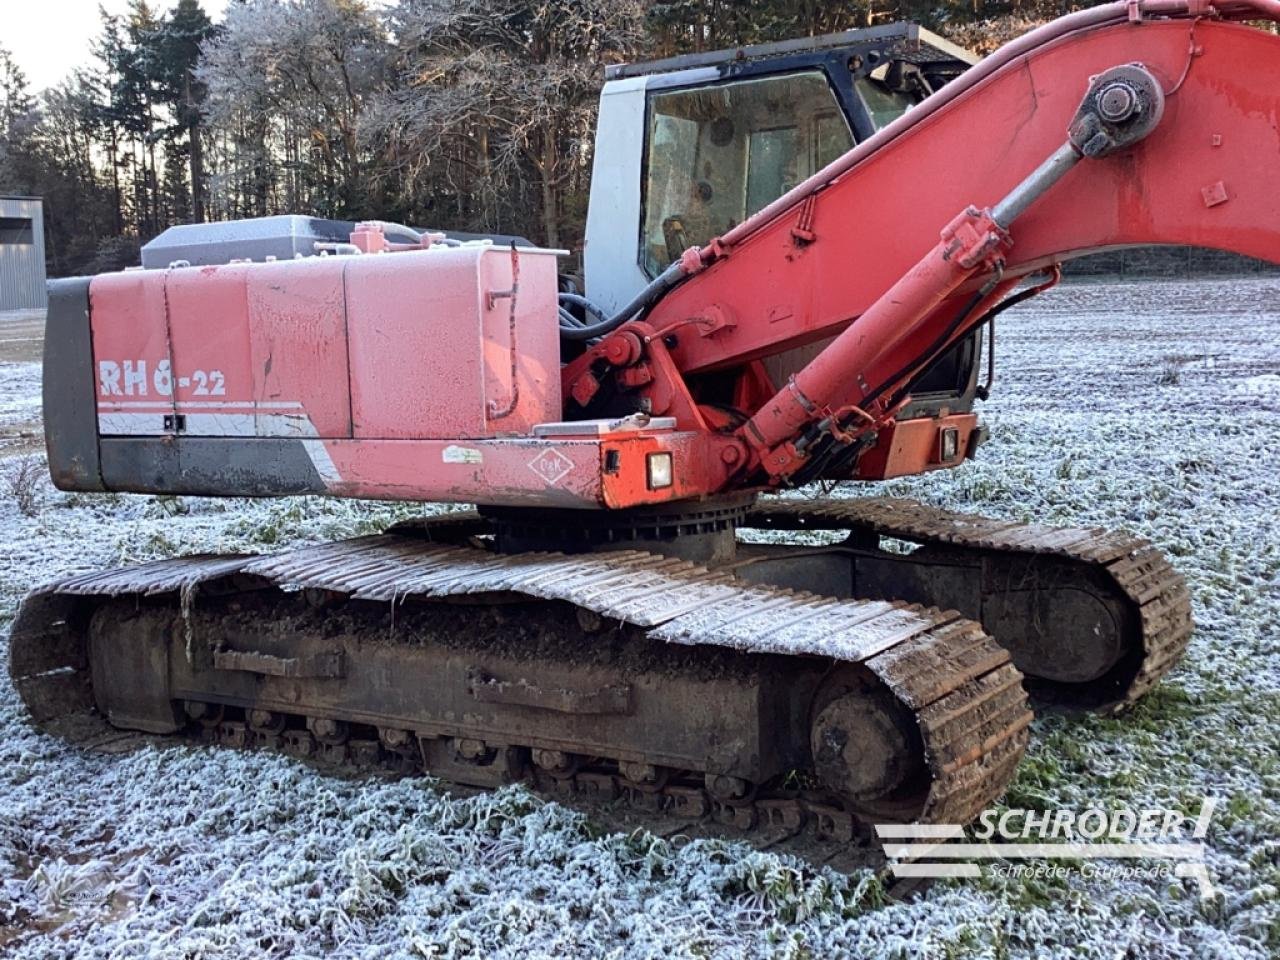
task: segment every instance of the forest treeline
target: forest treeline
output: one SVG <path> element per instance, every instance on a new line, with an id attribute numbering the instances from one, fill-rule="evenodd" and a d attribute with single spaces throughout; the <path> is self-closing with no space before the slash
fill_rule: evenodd
<path id="1" fill-rule="evenodd" d="M 979 51 L 1076 5 L 1047 0 L 942 2 L 706 0 L 232 0 L 221 23 L 211 21 L 198 0 L 181 0 L 164 14 L 146 0 L 132 0 L 122 17 L 103 12 L 91 59 L 50 90 L 33 91 L 7 51 L 0 47 L 0 192 L 43 196 L 50 276 L 92 273 L 137 263 L 139 245 L 172 224 L 295 212 L 345 219 L 377 218 L 452 229 L 519 234 L 552 246 L 579 246 L 585 217 L 597 97 L 606 64 L 816 34 L 902 19 L 914 20 Z"/>

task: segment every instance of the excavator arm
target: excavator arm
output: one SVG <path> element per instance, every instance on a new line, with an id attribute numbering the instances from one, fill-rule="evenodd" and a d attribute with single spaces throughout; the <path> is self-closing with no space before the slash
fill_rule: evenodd
<path id="1" fill-rule="evenodd" d="M 740 226 L 683 259 L 664 278 L 670 289 L 639 320 L 622 326 L 565 370 L 568 396 L 588 400 L 604 366 L 628 383 L 645 383 L 638 392 L 649 412 L 676 415 L 682 425 L 732 434 L 737 446 L 718 449 L 728 489 L 851 475 L 851 462 L 874 445 L 878 432 L 899 429 L 911 382 L 936 357 L 1000 306 L 1022 279 L 1088 253 L 1134 245 L 1181 244 L 1221 249 L 1280 263 L 1280 194 L 1273 188 L 1280 152 L 1276 110 L 1280 81 L 1280 38 L 1238 19 L 1280 19 L 1280 5 L 1268 0 L 1220 5 L 1160 0 L 1148 3 L 1116 3 L 1068 16 L 1011 44 Z M 832 341 L 786 383 L 762 385 L 756 359 L 834 336 Z M 698 384 L 707 374 L 742 371 L 736 420 L 700 403 Z M 919 469 L 948 464 L 932 442 L 921 445 Z M 972 417 L 948 418 L 928 428 L 931 433 L 972 425 Z M 962 461 L 967 436 L 951 440 L 955 463 Z"/>

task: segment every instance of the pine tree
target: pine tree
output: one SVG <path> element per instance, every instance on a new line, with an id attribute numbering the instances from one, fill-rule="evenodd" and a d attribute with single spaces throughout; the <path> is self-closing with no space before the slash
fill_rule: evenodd
<path id="1" fill-rule="evenodd" d="M 131 0 L 124 18 L 117 26 L 104 11 L 103 16 L 112 37 L 104 52 L 110 58 L 108 66 L 113 76 L 108 109 L 128 145 L 130 157 L 121 164 L 132 169 L 132 207 L 134 226 L 141 235 L 152 236 L 161 228 L 157 207 L 158 179 L 156 156 L 158 91 L 161 59 L 159 49 L 160 21 L 146 0 Z"/>
<path id="2" fill-rule="evenodd" d="M 24 141 L 37 119 L 34 102 L 24 74 L 4 47 L 0 47 L 0 189 L 16 192 L 26 192 L 19 182 L 22 152 Z"/>
<path id="3" fill-rule="evenodd" d="M 172 111 L 177 127 L 184 131 L 187 140 L 186 149 L 190 178 L 191 217 L 198 223 L 205 219 L 205 185 L 202 108 L 207 90 L 194 74 L 200 58 L 201 45 L 215 34 L 214 26 L 197 0 L 180 0 L 171 15 L 161 26 L 158 38 L 158 62 L 159 95 Z"/>

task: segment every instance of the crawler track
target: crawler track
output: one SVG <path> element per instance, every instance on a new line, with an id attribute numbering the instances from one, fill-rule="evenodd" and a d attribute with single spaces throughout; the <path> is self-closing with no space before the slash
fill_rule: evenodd
<path id="1" fill-rule="evenodd" d="M 1116 669 L 1094 683 L 1071 684 L 1035 682 L 1039 672 L 1035 649 L 1013 659 L 1027 676 L 1032 693 L 1061 704 L 1113 712 L 1122 710 L 1150 691 L 1184 654 L 1193 630 L 1190 596 L 1184 580 L 1150 542 L 1119 532 L 1093 528 L 1062 528 L 1006 521 L 939 509 L 911 500 L 892 498 L 789 500 L 760 501 L 748 516 L 745 526 L 771 529 L 848 530 L 851 534 L 893 537 L 929 547 L 929 558 L 943 562 L 957 558 L 980 565 L 993 561 L 1022 563 L 1019 574 L 1025 580 L 1034 574 L 1035 562 L 1051 560 L 1057 564 L 1057 577 L 1079 579 L 1079 589 L 1093 589 L 1120 608 L 1123 653 Z M 965 614 L 979 619 L 995 630 L 983 611 L 958 604 Z M 1053 640 L 1051 624 L 1045 624 L 1042 648 Z M 991 581 L 990 570 L 984 570 L 984 579 Z M 918 599 L 936 601 L 934 597 L 914 596 Z"/>
<path id="2" fill-rule="evenodd" d="M 447 779 L 483 787 L 528 778 L 548 793 L 627 803 L 644 810 L 775 833 L 810 828 L 827 841 L 848 842 L 866 820 L 967 821 L 1003 793 L 1025 749 L 1031 717 L 1017 668 L 980 626 L 953 613 L 899 602 L 844 600 L 745 584 L 727 574 L 647 553 L 499 555 L 479 548 L 434 542 L 417 534 L 392 533 L 261 557 L 191 557 L 65 579 L 27 597 L 11 632 L 11 674 L 34 718 L 46 729 L 90 746 L 112 739 L 112 728 L 199 735 L 233 746 L 264 746 L 343 763 L 427 769 Z M 841 752 L 845 730 L 859 729 L 863 701 L 878 705 L 874 723 L 901 717 L 877 759 L 897 780 L 881 792 L 840 790 L 849 765 L 858 784 L 858 750 Z M 840 704 L 852 704 L 857 715 L 845 724 Z"/>

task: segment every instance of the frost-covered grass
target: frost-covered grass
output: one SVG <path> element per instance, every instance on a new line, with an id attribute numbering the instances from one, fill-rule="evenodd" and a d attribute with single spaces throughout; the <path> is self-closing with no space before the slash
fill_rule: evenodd
<path id="1" fill-rule="evenodd" d="M 0 363 L 0 429 L 39 419 L 41 402 L 40 388 L 41 382 L 40 364 L 35 362 Z"/>
<path id="2" fill-rule="evenodd" d="M 976 462 L 957 471 L 891 484 L 891 490 L 951 507 L 1025 519 L 1122 527 L 1160 543 L 1193 586 L 1198 630 L 1185 664 L 1131 715 L 1117 719 L 1047 717 L 1036 721 L 1032 748 L 1006 801 L 1011 806 L 1173 805 L 1194 812 L 1207 794 L 1223 800 L 1208 839 L 1218 898 L 1202 903 L 1190 881 L 986 880 L 936 885 L 918 903 L 888 903 L 871 872 L 843 875 L 739 844 L 608 833 L 583 815 L 516 789 L 465 798 L 429 781 L 340 780 L 282 757 L 175 747 L 117 756 L 85 755 L 31 730 L 7 680 L 0 681 L 0 951 L 19 957 L 490 956 L 1068 957 L 1266 958 L 1280 954 L 1277 733 L 1280 724 L 1280 493 L 1275 464 L 1280 438 L 1280 281 L 1068 286 L 1001 319 L 999 380 L 984 413 L 993 437 Z M 261 549 L 364 532 L 422 508 L 313 499 L 261 502 L 62 495 L 44 486 L 35 518 L 1 501 L 0 616 L 7 623 L 24 591 L 43 580 L 77 570 L 195 550 Z M 0 383 L 39 386 L 26 372 L 0 370 Z"/>

